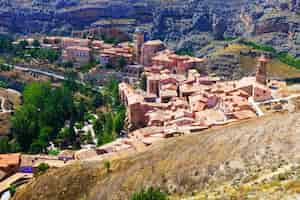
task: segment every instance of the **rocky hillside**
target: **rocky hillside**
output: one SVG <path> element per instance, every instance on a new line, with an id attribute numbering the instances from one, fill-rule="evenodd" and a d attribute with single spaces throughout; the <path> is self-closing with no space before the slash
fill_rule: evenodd
<path id="1" fill-rule="evenodd" d="M 283 173 L 286 178 L 280 178 L 277 183 L 268 187 L 279 186 L 277 197 L 273 195 L 271 199 L 279 199 L 283 196 L 298 194 L 299 190 L 296 182 L 284 185 L 283 180 L 298 180 L 292 169 L 298 169 L 300 144 L 300 113 L 280 113 L 262 118 L 252 120 L 223 128 L 218 128 L 194 135 L 184 136 L 164 141 L 140 153 L 117 159 L 111 160 L 111 172 L 105 170 L 103 162 L 98 161 L 82 162 L 57 170 L 53 170 L 46 174 L 41 176 L 26 187 L 18 191 L 15 200 L 67 200 L 71 198 L 75 200 L 98 200 L 127 199 L 131 193 L 143 187 L 152 185 L 159 186 L 164 190 L 169 193 L 172 199 L 193 196 L 199 197 L 222 194 L 228 198 L 221 197 L 216 199 L 227 199 L 232 195 L 256 195 L 256 192 L 265 191 L 264 189 L 267 185 L 255 188 L 265 180 L 271 181 Z M 245 199 L 244 196 L 236 196 L 232 199 Z"/>
<path id="2" fill-rule="evenodd" d="M 119 27 L 131 32 L 137 27 L 142 27 L 148 31 L 150 38 L 162 38 L 175 48 L 198 48 L 208 44 L 211 40 L 218 39 L 241 36 L 250 37 L 262 43 L 273 45 L 279 50 L 286 51 L 298 56 L 300 45 L 300 19 L 299 15 L 300 5 L 300 0 L 228 0 L 224 1 L 218 0 L 142 0 L 138 1 L 132 0 L 2 0 L 0 3 L 0 26 L 2 32 L 17 32 L 24 33 L 33 32 L 58 33 L 63 34 L 75 29 L 82 29 L 85 27 L 114 26 Z"/>

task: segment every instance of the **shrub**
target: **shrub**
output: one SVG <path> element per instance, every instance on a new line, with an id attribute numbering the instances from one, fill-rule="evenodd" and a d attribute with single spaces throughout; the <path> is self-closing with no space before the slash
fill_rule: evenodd
<path id="1" fill-rule="evenodd" d="M 274 53 L 276 53 L 276 49 L 269 45 L 259 44 L 256 43 L 251 41 L 243 41 L 242 43 L 255 49 L 264 51 Z"/>
<path id="2" fill-rule="evenodd" d="M 167 194 L 161 191 L 159 188 L 150 187 L 147 189 L 142 189 L 142 190 L 138 192 L 133 194 L 130 199 L 131 200 L 167 200 Z"/>
<path id="3" fill-rule="evenodd" d="M 16 192 L 16 186 L 12 185 L 9 187 L 9 191 L 12 197 Z"/>
<path id="4" fill-rule="evenodd" d="M 48 151 L 48 155 L 58 156 L 57 155 L 61 152 L 57 149 L 53 149 Z"/>
<path id="5" fill-rule="evenodd" d="M 109 168 L 111 168 L 111 164 L 110 161 L 105 161 L 104 164 L 104 168 L 106 169 L 107 173 L 110 173 L 111 169 Z"/>
<path id="6" fill-rule="evenodd" d="M 42 163 L 37 166 L 37 170 L 36 173 L 39 174 L 45 173 L 50 167 L 47 163 Z"/>
<path id="7" fill-rule="evenodd" d="M 300 59 L 295 58 L 295 57 L 286 53 L 278 53 L 277 56 L 280 61 L 284 63 L 297 68 L 300 69 Z"/>

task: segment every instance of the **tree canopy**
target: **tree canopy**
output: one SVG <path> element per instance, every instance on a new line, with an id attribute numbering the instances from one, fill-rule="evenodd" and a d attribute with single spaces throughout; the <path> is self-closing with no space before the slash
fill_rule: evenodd
<path id="1" fill-rule="evenodd" d="M 26 86 L 23 93 L 24 104 L 19 108 L 18 108 L 12 120 L 13 132 L 22 151 L 26 151 L 39 152 L 44 151 L 47 146 L 49 141 L 56 138 L 58 133 L 64 125 L 66 120 L 71 118 L 72 112 L 74 105 L 72 94 L 68 88 L 62 87 L 52 88 L 49 83 L 31 83 Z"/>

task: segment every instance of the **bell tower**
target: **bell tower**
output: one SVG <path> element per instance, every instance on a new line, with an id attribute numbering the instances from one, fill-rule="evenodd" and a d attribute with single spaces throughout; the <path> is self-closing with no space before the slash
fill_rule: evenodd
<path id="1" fill-rule="evenodd" d="M 266 85 L 267 83 L 267 66 L 268 60 L 263 54 L 258 60 L 258 62 L 256 74 L 256 81 L 259 83 Z"/>
<path id="2" fill-rule="evenodd" d="M 143 45 L 145 41 L 145 36 L 144 32 L 140 29 L 136 29 L 134 34 L 135 46 L 134 50 L 135 52 L 135 58 L 138 64 L 139 63 L 140 63 L 141 54 L 141 50 Z"/>

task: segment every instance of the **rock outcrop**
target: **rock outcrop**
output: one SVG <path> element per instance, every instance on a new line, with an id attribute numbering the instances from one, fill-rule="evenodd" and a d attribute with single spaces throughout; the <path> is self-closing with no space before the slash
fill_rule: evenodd
<path id="1" fill-rule="evenodd" d="M 70 33 L 73 30 L 79 30 L 88 27 L 106 26 L 108 25 L 124 28 L 129 32 L 133 32 L 136 27 L 141 27 L 149 33 L 147 38 L 159 38 L 171 43 L 173 43 L 174 48 L 181 48 L 182 44 L 186 49 L 188 44 L 195 44 L 195 36 L 205 33 L 209 33 L 212 39 L 224 39 L 240 36 L 258 38 L 260 42 L 272 45 L 280 51 L 287 51 L 297 56 L 300 48 L 300 0 L 228 0 L 224 1 L 218 0 L 186 0 L 182 1 L 176 0 L 171 1 L 143 0 L 139 1 L 129 0 L 95 0 L 91 1 L 81 0 L 4 0 L 0 2 L 0 31 L 5 32 L 31 33 L 36 32 L 62 34 Z M 204 43 L 198 43 L 199 48 Z M 191 42 L 186 38 L 191 38 Z"/>

